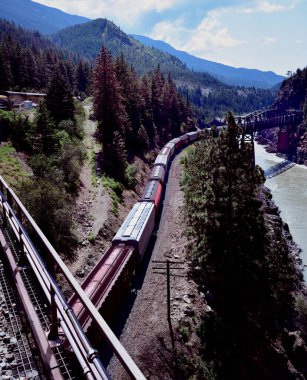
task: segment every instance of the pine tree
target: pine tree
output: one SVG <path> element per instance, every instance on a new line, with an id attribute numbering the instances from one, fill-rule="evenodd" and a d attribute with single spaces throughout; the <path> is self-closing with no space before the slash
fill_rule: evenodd
<path id="1" fill-rule="evenodd" d="M 38 107 L 36 111 L 36 114 L 34 122 L 35 130 L 31 137 L 33 150 L 34 154 L 42 154 L 49 155 L 55 152 L 55 146 L 54 131 L 55 127 L 54 122 L 50 120 L 49 113 L 46 106 L 45 102 L 40 102 Z"/>
<path id="2" fill-rule="evenodd" d="M 132 152 L 135 150 L 135 139 L 137 136 L 141 123 L 141 116 L 140 112 L 141 108 L 141 98 L 140 91 L 139 80 L 133 68 L 128 66 L 124 59 L 123 55 L 120 55 L 116 60 L 115 64 L 116 76 L 121 88 L 121 92 L 123 100 L 123 104 L 127 113 L 128 118 L 130 127 L 126 134 L 126 145 L 128 150 Z"/>
<path id="3" fill-rule="evenodd" d="M 46 99 L 46 106 L 50 114 L 50 117 L 57 123 L 63 120 L 74 120 L 74 112 L 75 110 L 73 96 L 68 84 L 64 77 L 61 73 L 60 68 L 57 68 L 54 73 L 51 79 L 48 89 Z"/>
<path id="4" fill-rule="evenodd" d="M 149 141 L 149 147 L 152 148 L 155 146 L 156 134 L 157 133 L 156 128 L 154 124 L 153 117 L 152 103 L 151 90 L 150 81 L 148 76 L 144 76 L 141 81 L 140 87 L 141 101 L 140 108 L 142 123 L 146 130 Z"/>
<path id="5" fill-rule="evenodd" d="M 6 89 L 10 89 L 13 84 L 13 78 L 10 59 L 8 52 L 8 48 L 6 45 L 5 40 L 0 46 L 0 88 L 5 90 Z"/>
<path id="6" fill-rule="evenodd" d="M 93 83 L 92 88 L 94 112 L 98 122 L 98 128 L 105 158 L 106 163 L 110 170 L 114 162 L 116 169 L 120 171 L 113 174 L 122 179 L 124 175 L 124 167 L 123 162 L 125 154 L 122 155 L 119 149 L 114 145 L 114 141 L 120 141 L 122 152 L 126 151 L 124 140 L 129 126 L 128 117 L 123 102 L 120 85 L 117 79 L 113 60 L 111 54 L 103 47 L 97 59 L 96 66 L 93 73 Z"/>
<path id="7" fill-rule="evenodd" d="M 162 138 L 161 144 L 163 140 L 165 129 L 163 117 L 163 94 L 165 79 L 163 75 L 160 70 L 159 65 L 156 70 L 152 73 L 151 80 L 151 97 L 152 105 L 153 119 L 155 124 L 157 128 L 157 134 L 160 139 Z"/>
<path id="8" fill-rule="evenodd" d="M 78 92 L 85 93 L 87 92 L 89 84 L 90 69 L 88 64 L 80 61 L 77 66 L 75 75 L 76 81 L 75 86 Z"/>

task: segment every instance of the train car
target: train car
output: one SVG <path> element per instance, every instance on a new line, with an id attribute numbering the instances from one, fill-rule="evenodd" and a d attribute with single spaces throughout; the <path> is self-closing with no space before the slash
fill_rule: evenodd
<path id="1" fill-rule="evenodd" d="M 153 231 L 155 222 L 155 207 L 153 202 L 137 202 L 133 207 L 113 239 L 112 244 L 114 245 L 122 243 L 135 246 L 139 254 L 140 258 L 142 258 L 147 246 L 149 240 Z"/>
<path id="2" fill-rule="evenodd" d="M 171 157 L 173 157 L 174 154 L 176 149 L 176 145 L 174 141 L 173 143 L 172 141 L 168 143 L 165 145 L 165 149 L 166 148 L 170 149 L 171 153 Z"/>
<path id="3" fill-rule="evenodd" d="M 183 145 L 183 143 L 181 139 L 179 138 L 177 138 L 171 141 L 174 141 L 175 145 L 175 151 L 176 151 L 182 147 Z"/>
<path id="4" fill-rule="evenodd" d="M 169 161 L 179 148 L 196 139 L 202 131 L 196 131 L 171 140 L 164 148 L 162 148 L 155 161 L 148 183 L 140 201 L 135 204 L 116 234 L 112 241 L 112 245 L 103 256 L 81 285 L 85 292 L 100 311 L 104 317 L 111 321 L 115 311 L 129 287 L 130 282 L 138 263 L 142 258 L 154 228 L 157 209 L 161 203 L 162 191 L 162 187 L 165 182 Z M 80 301 L 74 294 L 69 302 L 83 327 L 87 329 L 91 322 Z M 88 332 L 95 336 L 96 332 L 95 326 L 90 326 Z"/>
<path id="5" fill-rule="evenodd" d="M 194 132 L 189 132 L 187 133 L 189 141 L 189 142 L 193 142 L 198 139 L 199 134 L 198 131 L 192 131 Z"/>
<path id="6" fill-rule="evenodd" d="M 171 152 L 168 148 L 166 151 L 166 154 L 162 154 L 160 153 L 158 154 L 154 163 L 154 167 L 156 165 L 163 165 L 165 169 L 166 170 L 167 170 L 168 164 L 171 158 Z"/>
<path id="7" fill-rule="evenodd" d="M 122 245 L 123 246 L 110 246 L 109 248 L 83 282 L 81 286 L 84 291 L 98 309 L 112 293 L 112 303 L 108 308 L 108 315 L 111 316 L 115 311 L 118 306 L 119 301 L 118 297 L 113 297 L 115 293 L 124 293 L 125 289 L 129 290 L 128 283 L 123 287 L 119 278 L 119 277 L 123 277 L 123 271 L 130 272 L 130 277 L 131 279 L 136 266 L 136 251 L 135 247 Z M 83 328 L 84 328 L 86 331 L 91 321 L 89 315 L 76 294 L 75 294 L 70 298 L 69 303 Z"/>
<path id="8" fill-rule="evenodd" d="M 162 186 L 160 182 L 155 180 L 150 180 L 147 184 L 147 185 L 143 194 L 140 200 L 140 201 L 144 202 L 145 201 L 149 202 L 153 202 L 155 206 L 157 211 L 160 205 L 162 194 L 162 190 L 163 190 Z"/>
<path id="9" fill-rule="evenodd" d="M 160 182 L 163 185 L 165 181 L 166 171 L 163 165 L 162 165 L 156 164 L 158 165 L 153 166 L 153 168 L 151 171 L 149 180 L 156 180 Z"/>
<path id="10" fill-rule="evenodd" d="M 189 137 L 187 133 L 185 134 L 183 134 L 180 138 L 182 142 L 182 146 L 183 146 L 189 143 Z"/>
<path id="11" fill-rule="evenodd" d="M 177 138 L 177 141 L 175 142 L 176 148 L 177 151 L 179 149 L 188 143 L 189 141 L 188 135 L 186 134 L 183 135 Z"/>

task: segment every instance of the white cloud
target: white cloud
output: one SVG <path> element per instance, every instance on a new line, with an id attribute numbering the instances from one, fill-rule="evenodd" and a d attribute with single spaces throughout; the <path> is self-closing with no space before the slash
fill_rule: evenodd
<path id="1" fill-rule="evenodd" d="M 207 15 L 195 28 L 191 29 L 185 27 L 182 19 L 178 19 L 174 21 L 162 22 L 155 25 L 150 35 L 152 38 L 166 41 L 178 49 L 183 50 L 201 57 L 205 57 L 206 53 L 216 51 L 222 49 L 236 46 L 245 42 L 244 40 L 238 40 L 232 37 L 227 27 L 223 26 L 219 20 L 219 16 L 227 10 L 223 8 L 221 8 L 207 13 Z"/>
<path id="2" fill-rule="evenodd" d="M 271 45 L 276 43 L 277 41 L 275 37 L 264 37 L 262 38 L 264 45 Z"/>
<path id="3" fill-rule="evenodd" d="M 182 1 L 180 0 L 99 0 L 101 1 L 93 0 L 37 0 L 42 4 L 60 9 L 68 13 L 82 15 L 89 18 L 95 19 L 100 17 L 115 20 L 122 25 L 132 25 L 142 13 L 152 11 L 161 12 L 171 8 Z"/>
<path id="4" fill-rule="evenodd" d="M 298 39 L 294 41 L 294 44 L 302 44 L 303 42 L 303 40 L 299 39 Z"/>
<path id="5" fill-rule="evenodd" d="M 283 1 L 284 4 L 279 3 L 273 2 L 266 0 L 259 0 L 254 3 L 256 4 L 249 7 L 241 8 L 239 11 L 242 13 L 250 14 L 251 13 L 273 13 L 291 10 L 292 9 L 294 9 L 299 2 L 299 0 L 290 0 Z"/>

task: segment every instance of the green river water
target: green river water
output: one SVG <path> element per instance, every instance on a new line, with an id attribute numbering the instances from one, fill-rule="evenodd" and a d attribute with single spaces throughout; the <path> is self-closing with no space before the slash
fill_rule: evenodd
<path id="1" fill-rule="evenodd" d="M 287 223 L 294 240 L 302 250 L 301 255 L 304 264 L 307 265 L 307 166 L 297 165 L 294 167 L 271 179 L 267 179 L 265 184 L 271 191 L 275 204 L 279 207 L 283 221 Z M 263 146 L 256 144 L 255 148 L 256 154 L 256 163 L 264 169 L 264 170 L 283 160 L 282 159 L 265 151 Z M 305 268 L 304 275 L 307 280 L 307 268 Z"/>

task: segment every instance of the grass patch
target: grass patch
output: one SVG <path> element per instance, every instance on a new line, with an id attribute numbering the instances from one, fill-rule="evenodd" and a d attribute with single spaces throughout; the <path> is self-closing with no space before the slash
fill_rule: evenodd
<path id="1" fill-rule="evenodd" d="M 24 178 L 30 175 L 24 171 L 18 159 L 14 154 L 16 154 L 15 148 L 11 146 L 12 145 L 8 143 L 0 146 L 0 172 L 3 177 L 11 187 L 16 188 L 19 182 Z"/>
<path id="2" fill-rule="evenodd" d="M 184 149 L 184 150 L 181 157 L 180 156 L 180 161 L 179 161 L 181 165 L 184 165 L 185 164 L 185 160 L 188 155 L 191 151 L 195 149 L 196 148 L 192 145 L 191 145 Z"/>
<path id="3" fill-rule="evenodd" d="M 121 196 L 124 189 L 124 187 L 121 183 L 117 181 L 112 178 L 106 176 L 102 176 L 102 182 L 101 182 L 103 186 L 104 187 L 110 190 L 110 194 L 112 201 L 112 209 L 113 213 L 117 216 L 119 212 L 118 207 L 119 204 L 121 200 Z"/>
<path id="4" fill-rule="evenodd" d="M 96 237 L 93 233 L 90 233 L 88 236 L 88 241 L 92 244 L 94 244 Z"/>

